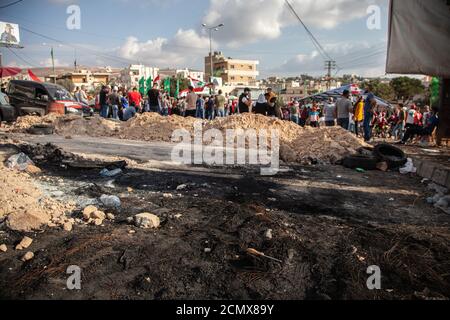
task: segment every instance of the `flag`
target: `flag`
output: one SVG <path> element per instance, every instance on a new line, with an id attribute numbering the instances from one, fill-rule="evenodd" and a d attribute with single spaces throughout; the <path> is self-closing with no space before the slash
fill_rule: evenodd
<path id="1" fill-rule="evenodd" d="M 176 87 L 175 98 L 178 98 L 179 96 L 180 86 L 180 82 L 178 78 L 176 81 Z"/>
<path id="2" fill-rule="evenodd" d="M 139 81 L 139 91 L 143 97 L 145 94 L 145 79 L 143 76 Z"/>
<path id="3" fill-rule="evenodd" d="M 28 74 L 30 78 L 34 81 L 38 82 L 42 82 L 42 80 L 38 77 L 29 69 L 28 70 Z"/>
<path id="4" fill-rule="evenodd" d="M 159 74 L 153 81 L 153 85 L 154 84 L 160 81 L 161 79 Z"/>
<path id="5" fill-rule="evenodd" d="M 202 81 L 195 79 L 191 77 L 189 77 L 191 84 L 194 88 L 202 88 L 206 85 Z"/>
<path id="6" fill-rule="evenodd" d="M 168 92 L 170 96 L 170 86 L 171 80 L 170 78 L 166 78 L 165 80 L 164 78 L 164 91 Z"/>

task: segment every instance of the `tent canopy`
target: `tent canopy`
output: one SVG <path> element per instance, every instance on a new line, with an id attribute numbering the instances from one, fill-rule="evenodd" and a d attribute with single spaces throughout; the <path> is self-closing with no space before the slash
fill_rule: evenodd
<path id="1" fill-rule="evenodd" d="M 347 90 L 353 95 L 360 95 L 364 97 L 366 96 L 365 92 L 358 87 L 357 85 L 353 84 L 348 84 L 350 85 L 342 86 L 342 87 L 325 92 L 310 96 L 304 98 L 299 101 L 312 100 L 322 101 L 327 100 L 330 98 L 338 98 L 342 96 L 344 91 Z M 375 97 L 376 101 L 379 106 L 388 107 L 392 106 L 388 102 L 378 97 Z"/>
<path id="2" fill-rule="evenodd" d="M 414 74 L 420 74 L 438 76 L 446 78 L 450 78 L 450 61 L 449 57 L 450 47 L 450 2 L 446 0 L 390 0 L 390 7 L 389 34 L 387 64 L 386 73 Z"/>

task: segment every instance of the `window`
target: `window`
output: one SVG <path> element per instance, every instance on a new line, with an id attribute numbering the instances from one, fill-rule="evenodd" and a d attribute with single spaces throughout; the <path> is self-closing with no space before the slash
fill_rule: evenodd
<path id="1" fill-rule="evenodd" d="M 231 69 L 235 69 L 235 66 L 233 65 L 230 66 Z"/>
<path id="2" fill-rule="evenodd" d="M 235 80 L 235 77 L 233 76 L 232 75 L 231 80 Z"/>
<path id="3" fill-rule="evenodd" d="M 251 70 L 253 70 L 253 66 L 250 65 L 249 68 Z"/>

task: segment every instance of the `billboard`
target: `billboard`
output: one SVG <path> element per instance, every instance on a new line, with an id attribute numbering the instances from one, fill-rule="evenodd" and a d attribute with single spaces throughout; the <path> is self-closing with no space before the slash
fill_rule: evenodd
<path id="1" fill-rule="evenodd" d="M 0 45 L 13 46 L 18 46 L 20 43 L 20 36 L 19 27 L 17 24 L 5 22 L 0 21 Z"/>

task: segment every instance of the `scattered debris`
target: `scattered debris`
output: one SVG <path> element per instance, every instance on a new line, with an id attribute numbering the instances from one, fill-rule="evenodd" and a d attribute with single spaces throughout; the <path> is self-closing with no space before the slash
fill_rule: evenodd
<path id="1" fill-rule="evenodd" d="M 273 231 L 272 229 L 268 229 L 265 233 L 265 238 L 268 240 L 272 240 L 273 238 Z"/>
<path id="2" fill-rule="evenodd" d="M 32 252 L 28 252 L 20 259 L 24 262 L 31 260 L 34 258 L 34 253 Z"/>
<path id="3" fill-rule="evenodd" d="M 183 185 L 179 185 L 176 189 L 178 191 L 184 190 L 188 187 L 187 186 L 186 184 L 181 184 Z"/>
<path id="4" fill-rule="evenodd" d="M 63 225 L 63 230 L 67 232 L 71 232 L 73 229 L 73 224 L 70 222 L 68 222 Z"/>
<path id="5" fill-rule="evenodd" d="M 265 255 L 264 253 L 260 252 L 255 249 L 251 248 L 249 248 L 248 250 L 247 248 L 247 253 L 251 255 L 262 257 L 272 260 L 277 262 L 282 263 L 282 261 L 273 257 Z"/>
<path id="6" fill-rule="evenodd" d="M 117 176 L 123 173 L 122 169 L 118 168 L 120 169 L 109 170 L 105 168 L 100 173 L 101 176 L 107 178 L 112 178 Z"/>
<path id="7" fill-rule="evenodd" d="M 414 167 L 414 164 L 412 159 L 410 158 L 408 158 L 406 164 L 402 167 L 400 169 L 400 173 L 402 174 L 415 173 L 417 172 L 417 168 Z"/>
<path id="8" fill-rule="evenodd" d="M 0 245 L 0 252 L 7 252 L 7 246 L 5 244 L 1 244 L 3 245 Z"/>
<path id="9" fill-rule="evenodd" d="M 42 173 L 42 170 L 36 166 L 32 164 L 29 164 L 26 169 L 25 171 L 29 174 L 38 174 Z"/>
<path id="10" fill-rule="evenodd" d="M 385 172 L 387 172 L 389 168 L 389 166 L 387 162 L 381 162 L 376 165 L 376 166 L 378 170 Z"/>
<path id="11" fill-rule="evenodd" d="M 119 198 L 117 196 L 113 196 L 103 195 L 100 197 L 100 201 L 105 207 L 110 208 L 118 208 L 121 206 L 121 202 Z"/>
<path id="12" fill-rule="evenodd" d="M 206 253 L 211 253 L 212 251 L 212 249 L 210 248 L 205 248 L 204 251 Z"/>
<path id="13" fill-rule="evenodd" d="M 30 238 L 25 236 L 21 241 L 16 247 L 16 250 L 21 250 L 29 248 L 33 242 L 33 239 Z"/>
<path id="14" fill-rule="evenodd" d="M 109 212 L 106 216 L 108 220 L 115 220 L 115 218 L 114 214 L 110 213 Z"/>
<path id="15" fill-rule="evenodd" d="M 137 227 L 145 229 L 155 229 L 159 227 L 160 225 L 160 218 L 157 216 L 153 214 L 149 213 L 143 213 L 139 214 L 134 217 L 134 221 L 136 226 Z"/>
<path id="16" fill-rule="evenodd" d="M 14 155 L 9 158 L 6 163 L 6 166 L 11 169 L 19 170 L 20 171 L 26 171 L 29 165 L 34 165 L 33 161 L 24 153 L 20 153 L 15 155 Z"/>

